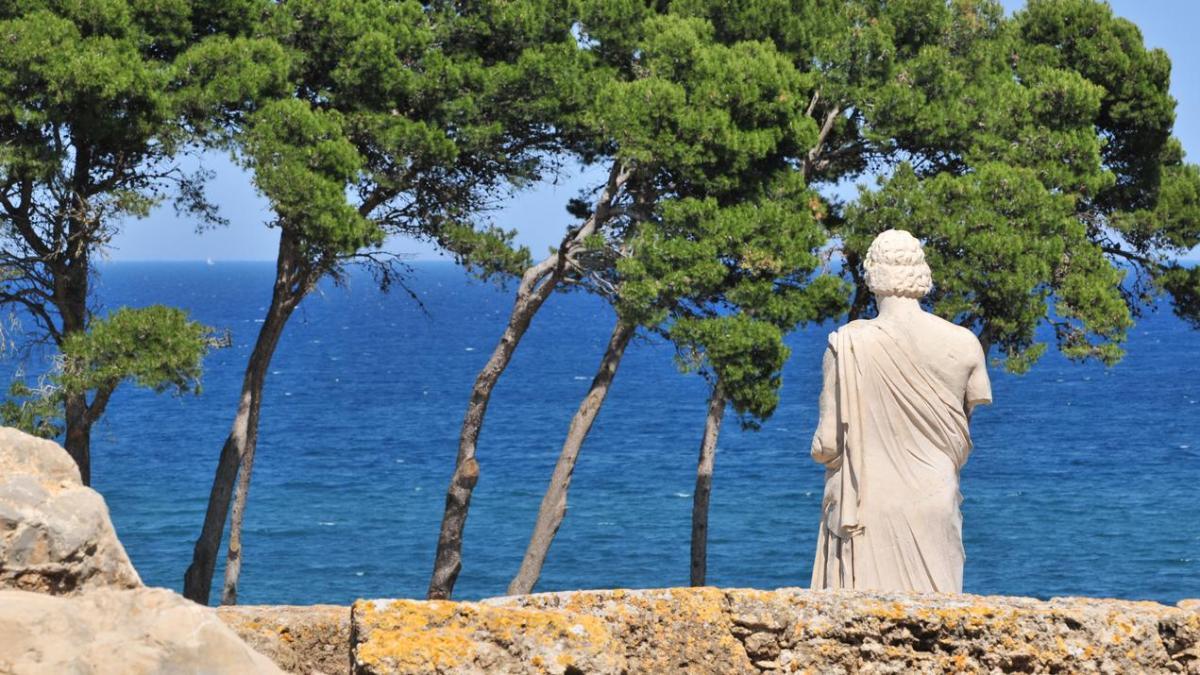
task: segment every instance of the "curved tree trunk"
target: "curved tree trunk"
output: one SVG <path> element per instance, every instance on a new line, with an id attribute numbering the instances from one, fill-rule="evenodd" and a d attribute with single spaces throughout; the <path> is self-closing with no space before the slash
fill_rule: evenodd
<path id="1" fill-rule="evenodd" d="M 508 587 L 508 595 L 526 594 L 531 592 L 538 579 L 550 546 L 564 518 L 567 507 L 567 493 L 580 449 L 607 395 L 626 347 L 635 331 L 635 327 L 618 318 L 599 367 L 587 394 L 579 406 L 572 420 L 548 488 L 542 500 L 534 530 L 519 571 Z"/>
<path id="2" fill-rule="evenodd" d="M 273 295 L 272 306 L 260 332 L 260 342 L 266 334 L 263 352 L 254 354 L 251 359 L 261 361 L 255 368 L 256 374 L 254 381 L 255 391 L 251 393 L 252 406 L 246 418 L 245 440 L 240 452 L 239 466 L 236 471 L 237 483 L 233 499 L 229 528 L 229 537 L 221 604 L 232 605 L 237 603 L 237 588 L 241 565 L 241 536 L 256 447 L 262 394 L 265 382 L 265 375 L 281 334 L 292 311 L 299 300 L 286 297 L 277 303 L 274 295 L 279 295 L 278 290 Z M 211 586 L 211 572 L 208 580 Z M 277 304 L 280 308 L 273 312 Z M 276 289 L 280 286 L 277 279 Z"/>
<path id="3" fill-rule="evenodd" d="M 236 599 L 237 572 L 240 568 L 240 527 L 256 444 L 262 393 L 269 364 L 288 318 L 306 292 L 305 275 L 294 237 L 285 229 L 281 234 L 272 300 L 247 365 L 236 415 L 218 461 L 202 531 L 194 547 L 193 559 L 184 576 L 184 596 L 196 602 L 208 605 L 217 555 L 235 484 L 241 470 L 242 478 L 238 483 L 239 503 L 236 507 L 228 563 L 234 565 L 232 596 L 229 596 L 227 569 L 226 596 Z"/>
<path id="4" fill-rule="evenodd" d="M 524 274 L 505 330 L 488 361 L 477 375 L 462 426 L 456 464 L 447 493 L 434 567 L 427 594 L 427 599 L 449 599 L 461 567 L 462 536 L 472 493 L 478 479 L 479 467 L 475 457 L 476 446 L 491 394 L 536 313 L 561 281 L 558 262 L 559 254 L 554 253 L 546 261 L 554 260 L 551 270 L 540 270 L 541 265 L 532 267 Z"/>
<path id="5" fill-rule="evenodd" d="M 564 238 L 558 250 L 524 272 L 505 330 L 487 362 L 476 378 L 461 429 L 456 465 L 448 488 L 434 566 L 427 594 L 427 599 L 449 599 L 462 565 L 461 557 L 462 539 L 471 496 L 479 475 L 479 466 L 475 458 L 476 448 L 491 394 L 538 310 L 566 276 L 569 259 L 576 248 L 609 218 L 610 209 L 630 174 L 615 164 L 590 218 Z"/>
<path id="6" fill-rule="evenodd" d="M 718 382 L 713 388 L 709 399 L 705 427 L 700 448 L 696 480 L 693 497 L 690 580 L 691 586 L 704 586 L 706 579 L 706 566 L 709 506 L 716 448 L 727 401 Z"/>

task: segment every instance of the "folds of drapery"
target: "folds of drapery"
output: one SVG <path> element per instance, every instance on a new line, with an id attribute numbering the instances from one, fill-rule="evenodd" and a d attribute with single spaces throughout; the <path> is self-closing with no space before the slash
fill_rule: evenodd
<path id="1" fill-rule="evenodd" d="M 818 588 L 836 587 L 960 591 L 962 560 L 958 475 L 971 447 L 963 398 L 921 364 L 909 345 L 914 344 L 903 328 L 877 321 L 851 323 L 830 336 L 829 346 L 835 360 L 833 384 L 837 406 L 822 413 L 836 415 L 837 454 L 825 463 L 828 468 L 820 537 L 812 584 Z"/>

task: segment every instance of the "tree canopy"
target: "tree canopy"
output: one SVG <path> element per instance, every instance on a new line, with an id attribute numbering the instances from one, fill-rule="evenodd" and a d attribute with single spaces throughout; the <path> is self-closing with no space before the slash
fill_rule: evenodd
<path id="1" fill-rule="evenodd" d="M 1035 1 L 1009 19 L 995 2 L 888 4 L 872 24 L 880 34 L 882 78 L 849 113 L 862 129 L 879 183 L 836 211 L 834 232 L 842 239 L 849 263 L 847 273 L 859 286 L 852 312 L 863 313 L 869 303 L 859 268 L 866 245 L 876 233 L 889 227 L 907 229 L 924 240 L 936 284 L 930 302 L 934 311 L 974 330 L 1014 371 L 1026 370 L 1046 349 L 1035 333 L 1040 324 L 1052 327 L 1059 348 L 1070 358 L 1118 361 L 1131 319 L 1168 292 L 1176 312 L 1195 321 L 1197 275 L 1176 260 L 1200 242 L 1200 172 L 1183 162 L 1179 142 L 1170 136 L 1175 106 L 1168 92 L 1170 64 L 1162 50 L 1147 50 L 1136 27 L 1093 0 Z M 912 42 L 915 17 L 920 16 L 920 43 Z"/>
<path id="2" fill-rule="evenodd" d="M 291 313 L 323 277 L 340 281 L 348 263 L 367 264 L 385 289 L 407 271 L 398 255 L 381 247 L 389 235 L 431 242 L 484 278 L 525 267 L 529 251 L 511 246 L 512 233 L 492 226 L 482 214 L 508 192 L 539 178 L 554 168 L 553 158 L 570 142 L 565 129 L 573 102 L 569 92 L 583 93 L 570 79 L 579 56 L 568 15 L 543 2 L 421 3 L 413 1 L 301 0 L 271 5 L 253 36 L 279 48 L 284 86 L 243 98 L 205 131 L 209 141 L 227 148 L 252 172 L 254 184 L 272 207 L 269 225 L 281 231 L 272 298 L 246 369 L 242 395 L 218 464 L 204 525 L 185 579 L 185 596 L 206 603 L 227 512 L 233 499 L 223 603 L 235 603 L 241 556 L 241 526 L 254 460 L 260 407 L 268 364 Z M 221 62 L 226 53 L 218 50 L 202 63 Z"/>
<path id="3" fill-rule="evenodd" d="M 146 216 L 151 208 L 171 196 L 180 210 L 212 223 L 220 220 L 215 207 L 204 197 L 204 172 L 185 172 L 177 158 L 195 146 L 212 119 L 231 113 L 248 93 L 277 85 L 259 65 L 270 60 L 270 50 L 244 37 L 268 3 L 242 0 L 152 3 L 129 0 L 104 0 L 84 3 L 41 0 L 18 0 L 0 3 L 0 188 L 0 303 L 27 321 L 29 344 L 48 342 L 60 350 L 81 347 L 93 317 L 92 281 L 95 257 L 110 243 L 124 219 Z M 71 372 L 63 371 L 60 396 L 67 448 L 79 465 L 84 482 L 90 481 L 90 428 L 108 403 L 108 387 L 73 389 Z M 113 383 L 131 378 L 156 389 L 171 383 L 147 380 L 160 355 L 150 354 L 141 362 L 134 343 L 122 359 L 106 364 L 131 368 L 123 374 L 111 373 Z M 140 318 L 159 328 L 189 326 L 151 311 Z M 182 351 L 191 354 L 204 350 L 199 340 Z M 190 328 L 176 337 L 199 338 Z M 205 59 L 217 52 L 233 59 Z M 212 65 L 207 70 L 194 68 L 200 62 Z"/>

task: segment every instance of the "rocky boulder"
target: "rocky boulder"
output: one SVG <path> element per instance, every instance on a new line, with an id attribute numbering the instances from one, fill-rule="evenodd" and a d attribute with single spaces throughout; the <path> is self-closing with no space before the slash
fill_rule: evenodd
<path id="1" fill-rule="evenodd" d="M 77 467 L 66 451 L 54 442 L 32 436 L 11 428 L 0 428 L 0 587 L 56 594 L 67 594 L 100 587 L 137 588 L 141 582 L 114 530 L 103 498 L 95 491 L 82 485 Z"/>
<path id="2" fill-rule="evenodd" d="M 22 591 L 0 589 L 0 672 L 27 675 L 75 673 L 135 675 L 169 673 L 259 674 L 282 673 L 270 660 L 254 651 L 220 620 L 215 611 L 191 602 L 166 589 L 141 588 L 97 590 L 67 598 Z"/>
<path id="3" fill-rule="evenodd" d="M 166 589 L 144 588 L 114 530 L 104 501 L 98 493 L 82 485 L 75 463 L 59 445 L 9 428 L 0 428 L 0 673 L 22 675 L 70 673 L 110 674 L 191 673 L 282 673 L 269 659 L 254 651 L 220 620 L 215 610 L 191 602 Z M 343 663 L 347 663 L 348 651 L 343 650 Z"/>

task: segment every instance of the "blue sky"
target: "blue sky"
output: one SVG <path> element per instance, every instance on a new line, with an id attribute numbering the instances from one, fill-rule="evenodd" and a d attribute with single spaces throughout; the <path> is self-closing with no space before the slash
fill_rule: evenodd
<path id="1" fill-rule="evenodd" d="M 112 242 L 107 256 L 113 260 L 274 260 L 278 232 L 264 226 L 270 214 L 250 183 L 249 176 L 225 157 L 214 153 L 203 156 L 199 162 L 216 173 L 209 194 L 232 224 L 197 234 L 194 222 L 178 217 L 169 205 L 155 210 L 148 218 L 126 222 Z M 1109 0 L 1116 14 L 1130 19 L 1141 28 L 1146 44 L 1166 50 L 1173 64 L 1171 90 L 1178 102 L 1175 129 L 1191 162 L 1200 162 L 1200 43 L 1194 34 L 1200 23 L 1200 0 Z M 603 180 L 602 168 L 580 173 L 575 171 L 565 182 L 540 184 L 513 196 L 504 207 L 490 215 L 495 222 L 504 227 L 518 230 L 518 241 L 529 246 L 537 256 L 556 243 L 571 219 L 564 210 L 565 203 L 581 189 Z M 434 248 L 409 240 L 389 241 L 389 249 L 408 254 L 415 260 L 439 259 Z M 1010 13 L 1024 5 L 1022 0 L 1001 0 Z M 1192 259 L 1200 259 L 1200 248 L 1192 252 Z"/>

